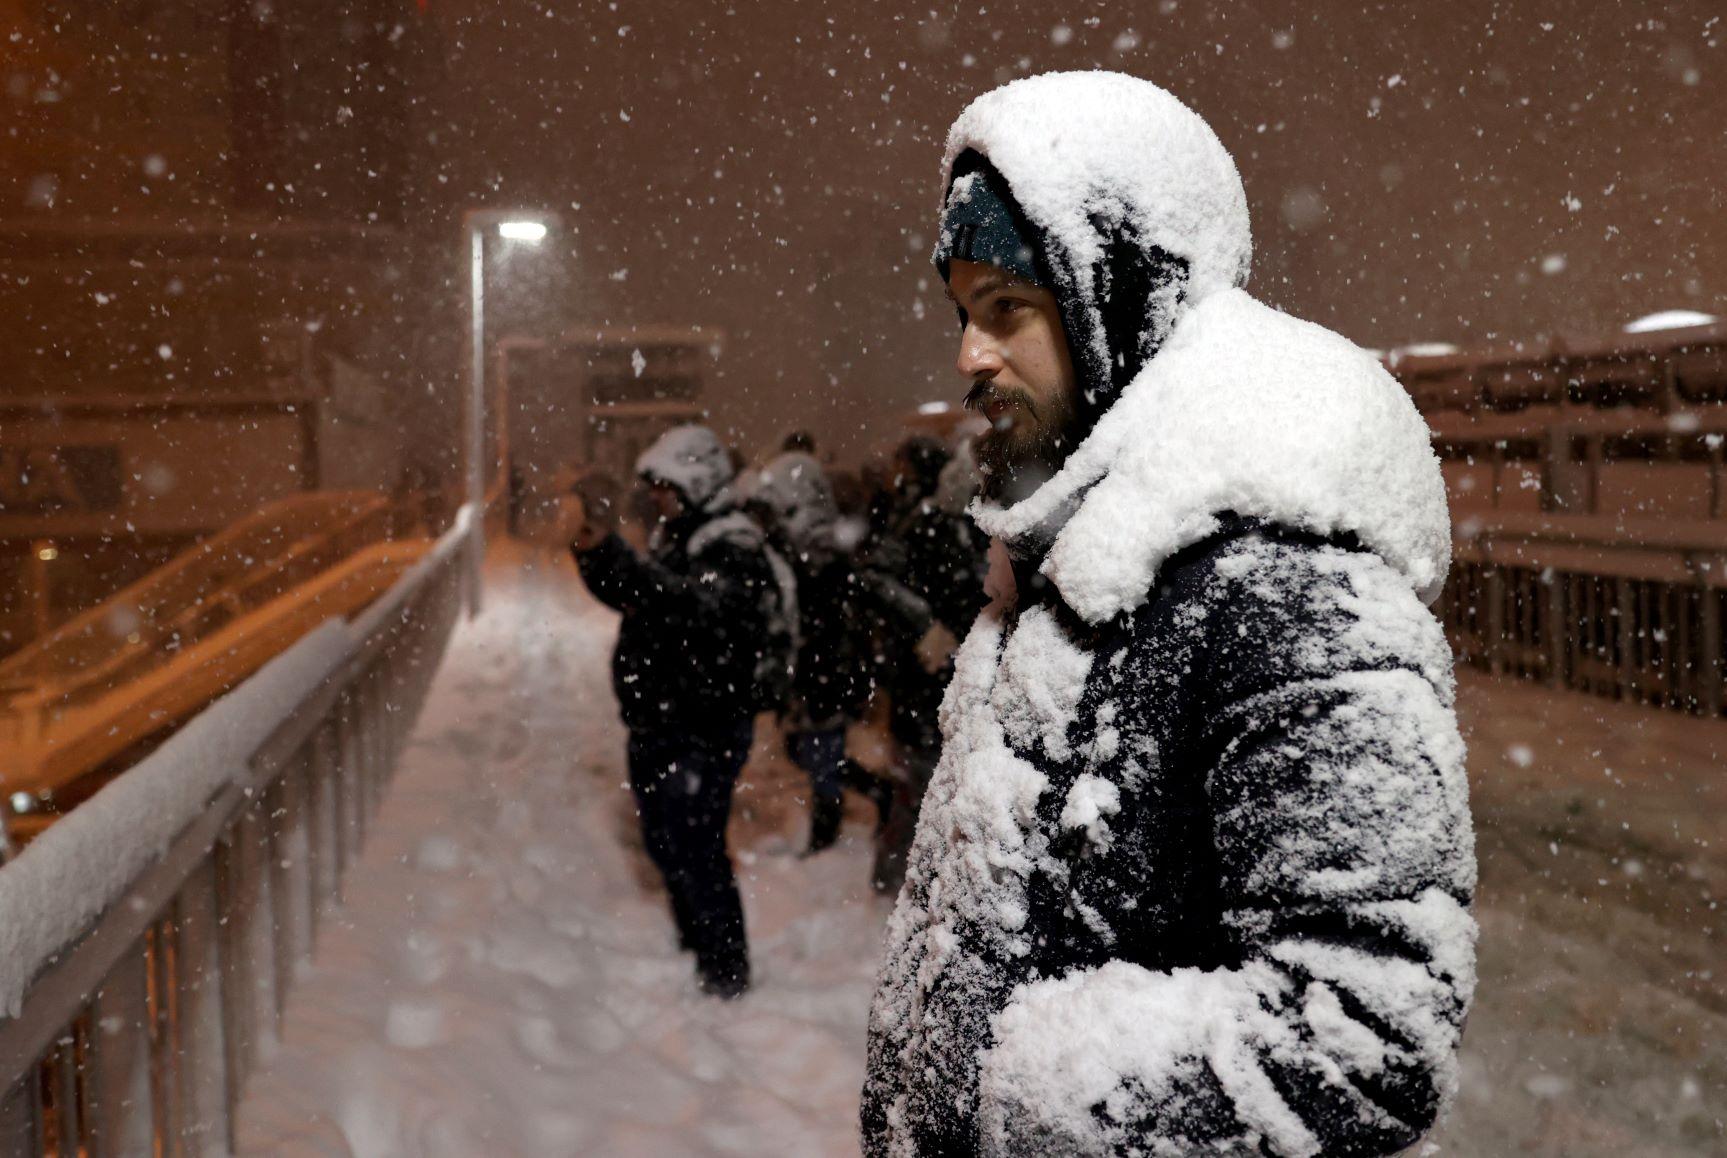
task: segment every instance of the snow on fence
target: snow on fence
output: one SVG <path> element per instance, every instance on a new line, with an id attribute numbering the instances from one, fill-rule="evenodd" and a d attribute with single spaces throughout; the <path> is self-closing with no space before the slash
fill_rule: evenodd
<path id="1" fill-rule="evenodd" d="M 354 622 L 329 621 L 211 706 L 156 750 L 38 838 L 0 876 L 0 1158 L 42 1155 L 230 1154 L 234 1106 L 259 1050 L 275 1039 L 295 964 L 309 956 L 317 927 L 340 893 L 462 603 L 475 604 L 477 521 L 466 507 L 436 547 Z"/>

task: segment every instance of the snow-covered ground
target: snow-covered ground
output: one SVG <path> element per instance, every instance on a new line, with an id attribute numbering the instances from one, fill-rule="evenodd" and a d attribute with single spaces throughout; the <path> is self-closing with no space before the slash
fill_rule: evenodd
<path id="1" fill-rule="evenodd" d="M 888 902 L 870 890 L 867 817 L 851 816 L 841 846 L 809 861 L 795 857 L 805 829 L 797 772 L 761 746 L 741 786 L 733 832 L 756 972 L 756 990 L 732 1004 L 699 995 L 635 833 L 606 661 L 616 620 L 588 599 L 562 559 L 509 552 L 516 571 L 494 557 L 485 614 L 458 631 L 361 861 L 350 874 L 345 909 L 323 933 L 314 964 L 292 991 L 282 1045 L 250 1081 L 240 1117 L 240 1152 L 261 1155 L 820 1155 L 854 1153 L 866 1014 Z"/>
<path id="2" fill-rule="evenodd" d="M 854 1155 L 865 1016 L 887 903 L 868 889 L 867 816 L 854 812 L 842 847 L 807 862 L 794 856 L 804 834 L 802 778 L 760 739 L 739 793 L 733 830 L 759 986 L 733 1005 L 698 995 L 634 829 L 606 660 L 615 621 L 588 599 L 562 557 L 509 547 L 494 555 L 487 613 L 459 631 L 336 920 L 289 1000 L 284 1043 L 251 1080 L 240 1118 L 244 1155 Z M 1705 1155 L 1727 1150 L 1727 938 L 1716 903 L 1727 891 L 1727 725 L 1465 674 L 1460 697 L 1481 847 L 1481 991 L 1465 1037 L 1463 1091 L 1456 1113 L 1434 1139 L 1442 1155 Z"/>
<path id="3" fill-rule="evenodd" d="M 1461 1097 L 1449 1122 L 1434 1138 L 1448 1155 L 1641 1158 L 1727 1154 L 1727 847 L 1727 721 L 1702 719 L 1462 672 L 1458 713 L 1467 743 L 1481 872 L 1477 911 L 1481 924 L 1478 997 L 1465 1032 Z"/>

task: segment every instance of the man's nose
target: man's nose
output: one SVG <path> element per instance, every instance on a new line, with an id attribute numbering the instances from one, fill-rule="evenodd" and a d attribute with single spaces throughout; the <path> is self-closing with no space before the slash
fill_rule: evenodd
<path id="1" fill-rule="evenodd" d="M 1002 368 L 1002 360 L 994 342 L 973 326 L 967 326 L 962 333 L 957 369 L 963 377 L 974 380 L 993 378 Z"/>

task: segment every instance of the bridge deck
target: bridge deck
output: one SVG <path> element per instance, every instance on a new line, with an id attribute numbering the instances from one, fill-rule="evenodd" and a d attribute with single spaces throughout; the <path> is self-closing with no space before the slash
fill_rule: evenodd
<path id="1" fill-rule="evenodd" d="M 637 835 L 621 768 L 623 736 L 607 681 L 613 618 L 587 599 L 562 560 L 530 556 L 489 574 L 487 612 L 458 631 L 351 883 L 342 915 L 325 929 L 313 966 L 292 992 L 281 1046 L 251 1081 L 240 1116 L 240 1152 L 261 1155 L 821 1154 L 853 1151 L 866 1013 L 886 902 L 868 888 L 868 823 L 854 818 L 840 847 L 807 862 L 794 856 L 804 834 L 796 771 L 760 751 L 740 788 L 734 836 L 759 987 L 742 1001 L 721 1004 L 696 992 L 689 959 L 681 955 Z"/>
<path id="2" fill-rule="evenodd" d="M 587 599 L 562 559 L 516 552 L 494 558 L 487 613 L 458 633 L 352 883 L 342 917 L 327 928 L 308 976 L 292 991 L 283 1044 L 252 1081 L 241 1114 L 241 1152 L 277 1155 L 853 1154 L 866 1008 L 886 903 L 868 891 L 866 820 L 854 815 L 841 848 L 808 862 L 792 855 L 804 832 L 797 774 L 761 747 L 746 774 L 734 829 L 760 985 L 740 1003 L 722 1005 L 697 995 L 634 833 L 605 661 L 614 621 Z M 1438 1140 L 1450 1154 L 1635 1155 L 1720 1153 L 1727 1110 L 1727 943 L 1715 901 L 1727 893 L 1727 725 L 1464 674 L 1459 703 L 1470 751 L 1482 862 L 1481 994 L 1468 1030 L 1461 1103 Z"/>

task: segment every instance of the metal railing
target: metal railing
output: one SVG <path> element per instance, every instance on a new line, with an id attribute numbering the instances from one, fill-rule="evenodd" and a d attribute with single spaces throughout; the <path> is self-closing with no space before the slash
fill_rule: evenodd
<path id="1" fill-rule="evenodd" d="M 0 946 L 0 1006 L 12 1005 L 0 1033 L 0 1156 L 231 1153 L 239 1095 L 263 1047 L 277 1038 L 294 964 L 309 957 L 320 923 L 341 897 L 345 872 L 355 860 L 462 604 L 475 595 L 464 559 L 477 537 L 477 520 L 467 510 L 439 546 L 351 625 L 337 625 L 345 636 L 305 641 L 319 648 L 311 677 L 296 672 L 302 691 L 245 750 L 214 794 L 166 821 L 174 833 L 164 850 L 99 898 L 103 885 L 78 879 L 79 865 L 100 865 L 131 809 L 102 808 L 102 793 L 124 792 L 143 765 L 125 774 L 0 871 Z M 221 732 L 190 730 L 177 739 L 200 742 Z M 128 806 L 150 796 L 134 784 Z M 225 758 L 233 754 L 207 750 L 192 757 Z"/>
<path id="2" fill-rule="evenodd" d="M 1722 665 L 1727 642 L 1723 635 L 1727 595 L 1727 532 L 1717 523 L 1646 524 L 1635 533 L 1608 519 L 1530 516 L 1474 525 L 1454 543 L 1454 564 L 1437 610 L 1460 662 L 1490 672 L 1521 677 L 1600 696 L 1712 716 L 1727 711 Z"/>
<path id="3" fill-rule="evenodd" d="M 0 663 L 0 707 L 13 700 L 33 711 L 74 705 L 136 678 L 140 673 L 363 548 L 388 538 L 392 511 L 386 497 L 365 492 L 313 492 L 276 501 L 198 545 Z"/>

